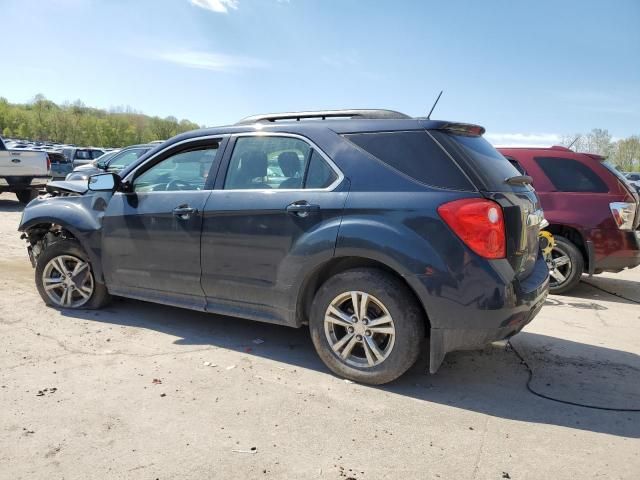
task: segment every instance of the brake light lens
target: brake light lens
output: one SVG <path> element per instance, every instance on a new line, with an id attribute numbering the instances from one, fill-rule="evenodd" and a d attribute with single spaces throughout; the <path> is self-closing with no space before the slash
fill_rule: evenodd
<path id="1" fill-rule="evenodd" d="M 619 229 L 624 230 L 632 230 L 635 218 L 636 210 L 636 204 L 628 202 L 614 202 L 610 204 L 610 210 Z"/>
<path id="2" fill-rule="evenodd" d="M 51 160 L 49 155 L 47 153 L 46 157 L 47 163 L 47 173 L 49 173 L 51 169 Z"/>
<path id="3" fill-rule="evenodd" d="M 476 198 L 458 200 L 440 205 L 437 210 L 440 216 L 461 240 L 472 250 L 477 254 L 488 259 L 497 259 L 506 257 L 506 243 L 505 226 L 502 208 L 495 202 L 489 200 Z"/>

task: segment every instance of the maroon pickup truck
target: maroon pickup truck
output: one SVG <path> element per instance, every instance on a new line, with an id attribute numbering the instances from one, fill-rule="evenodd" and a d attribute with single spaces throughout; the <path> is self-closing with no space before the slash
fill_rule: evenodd
<path id="1" fill-rule="evenodd" d="M 615 168 L 607 163 L 603 157 L 595 154 L 577 153 L 564 147 L 555 146 L 548 148 L 503 148 L 497 149 L 523 174 L 531 177 L 549 225 L 547 229 L 554 235 L 555 243 L 548 262 L 551 276 L 550 291 L 554 293 L 563 293 L 574 287 L 580 280 L 583 273 L 596 274 L 604 272 L 617 272 L 640 264 L 639 198 L 637 192 Z"/>

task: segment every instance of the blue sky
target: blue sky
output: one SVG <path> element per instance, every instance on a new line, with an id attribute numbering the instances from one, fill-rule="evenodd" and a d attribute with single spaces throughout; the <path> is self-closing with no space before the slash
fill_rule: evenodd
<path id="1" fill-rule="evenodd" d="M 440 88 L 446 90 L 433 117 L 478 123 L 486 126 L 489 139 L 498 144 L 555 144 L 559 135 L 606 127 L 616 138 L 640 133 L 640 1 L 517 1 L 271 0 L 0 0 L 0 15 L 3 37 L 0 95 L 14 102 L 26 102 L 39 92 L 57 102 L 80 99 L 88 105 L 103 108 L 128 105 L 147 114 L 185 118 L 210 126 L 230 123 L 250 114 L 278 111 L 343 108 L 390 108 L 414 115 L 426 115 Z"/>

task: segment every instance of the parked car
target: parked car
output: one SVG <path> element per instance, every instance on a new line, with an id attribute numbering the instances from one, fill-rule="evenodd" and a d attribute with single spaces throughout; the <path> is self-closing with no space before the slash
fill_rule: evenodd
<path id="1" fill-rule="evenodd" d="M 577 153 L 564 147 L 555 146 L 550 148 L 499 148 L 500 152 L 520 170 L 522 174 L 531 176 L 542 205 L 546 218 L 551 225 L 547 228 L 554 236 L 555 244 L 549 265 L 551 277 L 550 289 L 551 293 L 564 293 L 576 286 L 583 273 L 596 274 L 604 272 L 618 272 L 626 268 L 632 268 L 640 264 L 639 197 L 620 172 L 605 161 L 604 157 L 595 154 Z"/>
<path id="2" fill-rule="evenodd" d="M 67 176 L 66 180 L 85 180 L 94 174 L 108 171 L 118 173 L 133 162 L 156 146 L 152 144 L 142 144 L 128 147 L 122 150 L 107 153 L 91 163 L 77 167 Z"/>
<path id="3" fill-rule="evenodd" d="M 232 126 L 198 130 L 176 136 L 136 160 L 119 174 L 101 173 L 83 181 L 54 182 L 47 188 L 54 196 L 32 202 L 25 210 L 19 228 L 26 238 L 40 296 L 48 304 L 57 308 L 98 309 L 114 295 L 296 327 L 307 325 L 319 356 L 334 373 L 359 382 L 378 384 L 396 379 L 412 365 L 429 342 L 429 371 L 436 373 L 447 351 L 480 348 L 489 342 L 514 335 L 536 316 L 546 299 L 549 275 L 537 241 L 542 217 L 535 192 L 519 172 L 482 137 L 482 126 L 418 119 L 387 110 L 345 110 L 252 116 Z M 270 162 L 291 161 L 278 184 L 266 181 Z"/>
<path id="4" fill-rule="evenodd" d="M 94 160 L 98 158 L 104 154 L 104 150 L 100 149 L 92 148 L 88 148 L 66 147 L 68 148 L 63 148 L 62 152 L 68 159 L 72 161 L 74 167 L 91 163 Z"/>
<path id="5" fill-rule="evenodd" d="M 51 175 L 53 179 L 65 179 L 68 174 L 73 170 L 73 165 L 71 161 L 64 156 L 61 152 L 57 152 L 53 150 L 47 149 L 46 151 L 49 158 L 50 163 L 51 167 Z"/>
<path id="6" fill-rule="evenodd" d="M 633 172 L 625 174 L 625 178 L 627 179 L 628 183 L 632 185 L 635 188 L 636 192 L 640 193 L 640 173 Z"/>
<path id="7" fill-rule="evenodd" d="M 19 201 L 26 204 L 38 195 L 38 191 L 44 188 L 47 183 L 50 179 L 50 161 L 48 155 L 44 152 L 21 150 L 8 150 L 4 144 L 3 140 L 0 136 L 0 193 L 7 192 L 11 192 L 15 193 Z"/>

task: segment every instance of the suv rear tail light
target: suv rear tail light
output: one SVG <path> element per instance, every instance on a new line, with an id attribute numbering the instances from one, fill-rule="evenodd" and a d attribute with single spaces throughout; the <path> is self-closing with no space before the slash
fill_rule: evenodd
<path id="1" fill-rule="evenodd" d="M 502 209 L 498 204 L 490 200 L 473 198 L 454 201 L 438 206 L 438 213 L 447 224 L 466 245 L 477 254 L 485 258 L 492 259 L 504 258 L 506 254 L 505 224 Z"/>
<path id="2" fill-rule="evenodd" d="M 624 230 L 632 230 L 634 224 L 636 209 L 636 204 L 628 202 L 614 202 L 610 204 L 610 208 L 615 221 L 619 229 Z"/>
<path id="3" fill-rule="evenodd" d="M 47 173 L 49 173 L 51 169 L 51 159 L 49 155 L 50 154 L 46 154 L 47 168 Z"/>

